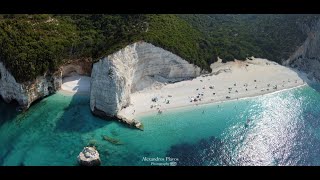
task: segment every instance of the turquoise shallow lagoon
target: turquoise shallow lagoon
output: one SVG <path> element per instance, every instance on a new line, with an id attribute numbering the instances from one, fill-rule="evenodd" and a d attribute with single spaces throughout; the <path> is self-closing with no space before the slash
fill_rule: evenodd
<path id="1" fill-rule="evenodd" d="M 85 145 L 95 145 L 100 153 L 102 165 L 132 166 L 130 165 L 146 166 L 176 161 L 176 165 L 320 165 L 320 101 L 319 84 L 312 88 L 307 86 L 252 98 L 222 103 L 178 109 L 166 112 L 160 115 L 150 115 L 141 117 L 144 127 L 144 131 L 133 129 L 115 121 L 109 121 L 97 118 L 91 114 L 89 106 L 89 97 L 81 95 L 69 96 L 59 93 L 46 98 L 35 104 L 25 113 L 17 113 L 14 106 L 0 102 L 0 165 L 45 165 L 54 166 L 58 165 L 67 166 L 77 165 L 77 156 Z M 124 144 L 120 145 L 111 144 L 103 139 L 104 135 L 117 139 Z"/>

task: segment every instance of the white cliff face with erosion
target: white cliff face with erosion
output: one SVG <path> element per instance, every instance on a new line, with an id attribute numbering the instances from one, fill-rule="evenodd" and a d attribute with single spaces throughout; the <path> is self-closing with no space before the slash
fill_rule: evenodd
<path id="1" fill-rule="evenodd" d="M 3 99 L 7 102 L 11 102 L 12 100 L 16 100 L 19 104 L 19 105 L 25 109 L 29 108 L 32 102 L 36 101 L 37 99 L 45 97 L 59 89 L 61 85 L 62 80 L 61 79 L 61 73 L 57 72 L 52 75 L 46 75 L 37 77 L 35 80 L 22 83 L 18 83 L 8 70 L 7 70 L 2 62 L 0 62 L 0 94 Z"/>
<path id="2" fill-rule="evenodd" d="M 160 87 L 167 83 L 179 81 L 196 77 L 200 75 L 201 69 L 198 67 L 189 63 L 175 54 L 145 42 L 139 42 L 132 44 L 117 52 L 102 59 L 93 65 L 91 77 L 92 78 L 91 82 L 90 105 L 92 112 L 101 116 L 114 116 L 120 118 L 117 113 L 122 109 L 130 105 L 130 94 L 149 87 Z"/>
<path id="3" fill-rule="evenodd" d="M 5 67 L 1 61 L 0 63 L 0 94 L 3 99 L 7 102 L 9 102 L 13 99 L 17 100 L 19 104 L 28 104 L 28 97 L 25 95 L 24 90 L 21 84 L 17 83 L 15 79 L 11 74 Z"/>
<path id="4" fill-rule="evenodd" d="M 320 21 L 318 21 L 313 23 L 312 27 L 305 26 L 301 28 L 309 35 L 305 41 L 302 46 L 300 46 L 296 52 L 285 62 L 284 61 L 284 65 L 289 65 L 292 67 L 296 68 L 305 72 L 308 73 L 308 78 L 314 78 L 319 81 L 320 79 Z"/>
<path id="5" fill-rule="evenodd" d="M 83 64 L 84 60 L 73 61 L 64 65 L 60 70 L 53 74 L 47 74 L 40 76 L 35 80 L 22 83 L 18 83 L 0 60 L 0 94 L 5 101 L 9 102 L 14 99 L 24 108 L 28 108 L 33 101 L 46 96 L 61 88 L 62 78 L 74 74 L 72 73 L 87 75 L 91 74 L 90 105 L 91 111 L 98 115 L 118 117 L 120 110 L 130 106 L 131 96 L 134 93 L 142 90 L 159 89 L 168 83 L 189 79 L 199 76 L 201 72 L 200 68 L 187 62 L 178 56 L 168 51 L 145 42 L 138 42 L 128 46 L 117 52 L 102 59 L 98 62 L 94 64 L 91 73 L 91 61 Z M 310 26 L 306 26 L 302 28 L 309 35 L 303 44 L 283 65 L 288 65 L 308 73 L 310 77 L 314 77 L 320 81 L 320 21 L 314 23 Z"/>
<path id="6" fill-rule="evenodd" d="M 27 109 L 33 102 L 37 100 L 47 96 L 55 92 L 61 88 L 62 82 L 63 77 L 71 76 L 75 74 L 84 75 L 90 75 L 91 71 L 91 61 L 87 60 L 76 60 L 68 62 L 63 66 L 61 66 L 59 70 L 52 74 L 44 74 L 43 76 L 39 76 L 34 80 L 21 83 L 18 83 L 12 75 L 6 68 L 4 64 L 0 60 L 0 94 L 3 99 L 7 102 L 11 102 L 12 100 L 16 100 L 23 109 Z"/>

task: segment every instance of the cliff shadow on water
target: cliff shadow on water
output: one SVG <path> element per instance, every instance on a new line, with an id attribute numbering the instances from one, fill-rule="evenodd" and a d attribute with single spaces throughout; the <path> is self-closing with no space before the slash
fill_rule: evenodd
<path id="1" fill-rule="evenodd" d="M 74 87 L 70 87 L 73 89 L 78 91 L 73 94 L 66 92 L 59 92 L 65 98 L 71 98 L 69 105 L 63 109 L 63 113 L 57 122 L 56 125 L 55 131 L 62 132 L 69 132 L 84 133 L 89 132 L 102 127 L 110 123 L 110 122 L 93 116 L 90 110 L 90 85 L 86 81 L 90 80 L 90 77 L 80 77 Z M 75 80 L 76 77 L 68 77 L 62 81 L 64 83 Z"/>
<path id="2" fill-rule="evenodd" d="M 13 100 L 9 103 L 7 103 L 3 100 L 1 96 L 0 97 L 0 126 L 6 122 L 6 121 L 14 119 L 19 113 L 18 113 L 17 109 L 19 106 L 18 102 L 14 100 Z"/>

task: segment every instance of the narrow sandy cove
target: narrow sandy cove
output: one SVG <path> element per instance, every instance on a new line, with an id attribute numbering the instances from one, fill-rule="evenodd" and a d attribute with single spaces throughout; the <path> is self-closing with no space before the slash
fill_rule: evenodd
<path id="1" fill-rule="evenodd" d="M 138 116 L 147 113 L 166 113 L 167 110 L 174 108 L 190 106 L 195 106 L 201 104 L 213 103 L 231 100 L 236 100 L 240 98 L 256 96 L 299 86 L 306 84 L 303 79 L 306 79 L 304 74 L 295 72 L 289 68 L 280 65 L 276 63 L 264 59 L 254 58 L 253 60 L 229 62 L 227 63 L 216 62 L 211 66 L 213 70 L 212 74 L 202 76 L 191 80 L 179 82 L 172 84 L 155 84 L 154 86 L 142 91 L 136 92 L 131 95 L 131 102 L 130 106 L 122 110 L 119 114 L 128 118 L 138 118 Z M 157 98 L 156 102 L 151 99 Z"/>
<path id="2" fill-rule="evenodd" d="M 72 95 L 78 93 L 85 94 L 89 94 L 90 92 L 90 84 L 91 78 L 87 76 L 86 76 L 75 75 L 71 76 L 63 78 L 63 81 L 61 87 L 61 91 L 67 94 L 68 94 Z"/>

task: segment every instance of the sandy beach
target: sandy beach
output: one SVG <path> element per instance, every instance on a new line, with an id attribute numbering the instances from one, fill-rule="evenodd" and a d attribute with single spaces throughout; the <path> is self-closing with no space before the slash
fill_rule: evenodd
<path id="1" fill-rule="evenodd" d="M 156 83 L 152 86 L 137 92 L 131 94 L 131 104 L 126 108 L 121 110 L 117 115 L 131 119 L 139 119 L 139 116 L 149 113 L 153 114 L 164 113 L 170 109 L 194 106 L 212 103 L 218 103 L 226 101 L 235 100 L 242 98 L 252 97 L 305 85 L 307 78 L 305 74 L 298 72 L 286 67 L 265 59 L 253 58 L 254 60 L 238 61 L 222 63 L 221 60 L 211 65 L 212 73 L 203 75 L 194 79 L 173 83 Z M 72 95 L 77 93 L 86 94 L 90 94 L 90 77 L 77 75 L 63 78 L 61 92 Z"/>
<path id="2" fill-rule="evenodd" d="M 289 68 L 268 60 L 257 58 L 253 58 L 253 60 L 239 61 L 225 63 L 217 62 L 211 65 L 212 73 L 201 76 L 191 80 L 183 81 L 171 84 L 157 84 L 151 87 L 135 93 L 131 94 L 131 105 L 120 111 L 119 115 L 129 118 L 138 119 L 139 116 L 148 113 L 166 113 L 167 110 L 175 108 L 190 106 L 196 106 L 202 104 L 214 103 L 232 100 L 236 100 L 241 98 L 257 96 L 273 92 L 305 85 L 306 76 L 302 73 L 298 73 Z"/>
<path id="3" fill-rule="evenodd" d="M 72 76 L 71 76 L 63 78 L 62 84 L 61 87 L 61 91 L 64 93 L 72 95 L 78 93 L 85 94 L 89 94 L 90 90 L 90 82 L 91 78 L 87 76 L 74 75 Z"/>

